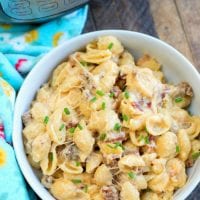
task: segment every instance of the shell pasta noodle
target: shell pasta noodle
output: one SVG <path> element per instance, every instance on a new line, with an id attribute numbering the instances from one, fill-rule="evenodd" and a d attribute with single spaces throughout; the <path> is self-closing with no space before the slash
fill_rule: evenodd
<path id="1" fill-rule="evenodd" d="M 26 154 L 31 165 L 41 172 L 41 182 L 57 200 L 147 200 L 151 199 L 160 200 L 171 200 L 175 191 L 184 186 L 187 180 L 187 168 L 192 166 L 200 155 L 200 142 L 199 138 L 200 128 L 200 116 L 194 116 L 187 111 L 193 96 L 193 90 L 187 82 L 183 82 L 176 85 L 167 82 L 164 77 L 161 63 L 150 55 L 146 54 L 139 58 L 135 58 L 122 44 L 115 36 L 102 36 L 87 44 L 85 48 L 70 55 L 65 61 L 55 68 L 48 82 L 40 88 L 28 111 L 22 116 L 24 124 L 23 138 Z"/>

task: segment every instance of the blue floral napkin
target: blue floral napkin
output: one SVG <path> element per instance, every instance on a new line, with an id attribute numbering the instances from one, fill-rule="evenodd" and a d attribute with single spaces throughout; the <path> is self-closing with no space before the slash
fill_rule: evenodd
<path id="1" fill-rule="evenodd" d="M 36 199 L 36 197 L 26 184 L 16 161 L 14 151 L 12 147 L 12 125 L 14 104 L 16 95 L 26 75 L 34 66 L 48 51 L 62 43 L 62 42 L 80 34 L 84 26 L 86 20 L 88 7 L 86 6 L 77 10 L 72 13 L 44 24 L 39 25 L 14 25 L 0 24 L 0 200 L 14 200 L 18 199 L 23 200 L 31 200 Z"/>

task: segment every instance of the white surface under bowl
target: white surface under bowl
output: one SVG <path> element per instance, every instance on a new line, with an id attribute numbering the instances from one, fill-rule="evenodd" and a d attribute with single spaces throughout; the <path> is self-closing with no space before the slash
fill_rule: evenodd
<path id="1" fill-rule="evenodd" d="M 104 31 L 99 31 L 81 35 L 64 43 L 53 50 L 40 60 L 40 61 L 29 74 L 25 80 L 20 90 L 16 101 L 14 117 L 13 137 L 13 141 L 17 159 L 23 174 L 30 185 L 42 200 L 50 200 L 54 199 L 50 193 L 43 187 L 27 160 L 24 149 L 22 138 L 22 122 L 21 117 L 25 111 L 29 109 L 31 103 L 34 98 L 37 91 L 41 86 L 41 85 L 47 81 L 53 69 L 69 55 L 74 52 L 85 46 L 86 44 L 100 36 L 105 35 L 115 35 L 132 54 L 136 57 L 140 56 L 145 53 L 148 53 L 156 58 L 163 66 L 163 71 L 169 82 L 176 83 L 183 81 L 187 81 L 192 87 L 194 91 L 194 98 L 190 110 L 193 114 L 200 115 L 200 76 L 195 68 L 185 57 L 172 47 L 165 43 L 155 38 L 139 33 L 129 31 L 117 30 L 108 30 Z M 185 186 L 177 191 L 174 196 L 174 200 L 183 200 L 190 194 L 197 185 L 200 180 L 200 158 L 188 172 L 189 177 Z"/>

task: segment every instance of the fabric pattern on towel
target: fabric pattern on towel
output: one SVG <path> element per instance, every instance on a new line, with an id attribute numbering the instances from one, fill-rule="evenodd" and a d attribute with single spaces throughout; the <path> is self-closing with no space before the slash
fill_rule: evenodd
<path id="1" fill-rule="evenodd" d="M 12 134 L 14 130 L 12 131 L 14 106 L 16 95 L 22 84 L 24 79 L 28 73 L 43 56 L 53 48 L 67 40 L 80 34 L 84 26 L 87 16 L 88 7 L 85 6 L 67 15 L 62 17 L 40 25 L 16 25 L 0 24 L 0 200 L 14 200 L 18 199 L 23 200 L 33 200 L 38 198 L 36 196 L 26 183 L 22 175 L 16 160 L 14 150 L 12 146 Z"/>

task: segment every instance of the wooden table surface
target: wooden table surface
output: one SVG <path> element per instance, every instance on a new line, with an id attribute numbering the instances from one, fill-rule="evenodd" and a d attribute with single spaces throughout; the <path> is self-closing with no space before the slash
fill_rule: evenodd
<path id="1" fill-rule="evenodd" d="M 88 19 L 85 27 L 84 32 L 106 29 L 122 29 L 136 31 L 148 34 L 160 38 L 173 46 L 185 55 L 195 66 L 200 73 L 200 0 L 91 0 L 89 10 Z M 200 200 L 200 183 L 197 188 L 193 192 L 186 200 Z"/>

